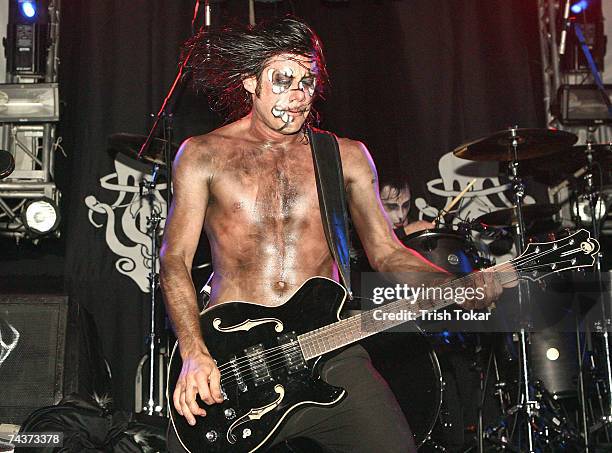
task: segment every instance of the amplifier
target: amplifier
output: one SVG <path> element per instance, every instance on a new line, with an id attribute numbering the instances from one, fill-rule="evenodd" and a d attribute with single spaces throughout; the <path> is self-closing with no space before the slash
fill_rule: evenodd
<path id="1" fill-rule="evenodd" d="M 67 296 L 35 294 L 37 295 L 0 295 L 0 423 L 9 423 L 20 424 L 30 412 L 41 407 L 56 404 L 61 400 L 65 392 L 64 383 L 67 375 L 66 362 L 67 328 L 69 321 L 69 305 Z M 68 338 L 69 342 L 74 343 L 73 338 Z"/>

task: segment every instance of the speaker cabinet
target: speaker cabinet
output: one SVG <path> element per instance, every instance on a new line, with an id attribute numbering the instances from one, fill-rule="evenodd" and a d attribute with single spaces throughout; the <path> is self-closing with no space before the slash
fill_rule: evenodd
<path id="1" fill-rule="evenodd" d="M 43 295 L 0 295 L 0 423 L 9 423 L 20 424 L 30 412 L 41 407 L 58 403 L 64 395 L 66 337 L 68 321 L 69 305 L 67 296 Z"/>

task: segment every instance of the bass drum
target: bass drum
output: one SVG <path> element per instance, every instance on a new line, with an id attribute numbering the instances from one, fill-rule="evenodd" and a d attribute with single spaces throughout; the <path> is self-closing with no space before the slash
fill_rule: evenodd
<path id="1" fill-rule="evenodd" d="M 456 275 L 465 275 L 488 264 L 480 257 L 477 249 L 469 236 L 460 233 L 456 231 L 445 229 L 437 230 L 424 230 L 409 235 L 402 239 L 402 243 L 420 254 L 430 262 Z"/>
<path id="2" fill-rule="evenodd" d="M 415 438 L 416 446 L 420 447 L 427 439 L 431 433 L 438 418 L 442 403 L 443 382 L 438 359 L 432 347 L 424 335 L 417 333 L 395 332 L 384 332 L 377 335 L 364 339 L 360 343 L 370 354 L 374 367 L 386 380 L 394 394 L 406 418 Z"/>

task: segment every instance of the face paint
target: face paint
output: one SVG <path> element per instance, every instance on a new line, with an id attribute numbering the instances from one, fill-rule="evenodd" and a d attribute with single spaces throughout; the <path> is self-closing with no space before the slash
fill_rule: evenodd
<path id="1" fill-rule="evenodd" d="M 293 132 L 299 129 L 306 119 L 309 113 L 312 101 L 316 92 L 316 80 L 317 76 L 316 63 L 305 57 L 289 55 L 281 55 L 270 63 L 263 73 L 263 91 L 257 96 L 256 101 L 261 107 L 265 106 L 269 116 L 276 120 L 274 128 L 280 131 L 288 131 Z"/>
<path id="2" fill-rule="evenodd" d="M 307 77 L 305 77 L 299 82 L 298 87 L 300 90 L 304 91 L 305 88 L 311 97 L 314 95 L 316 83 L 316 79 Z"/>
<path id="3" fill-rule="evenodd" d="M 410 208 L 410 204 L 411 194 L 409 189 L 403 188 L 399 190 L 395 189 L 388 185 L 384 185 L 380 191 L 380 197 L 385 210 L 394 227 L 399 228 L 408 225 L 408 215 Z"/>
<path id="4" fill-rule="evenodd" d="M 287 67 L 280 70 L 270 68 L 267 73 L 268 75 L 268 79 L 272 85 L 272 90 L 274 94 L 280 94 L 288 90 L 291 86 L 293 79 L 293 70 Z"/>

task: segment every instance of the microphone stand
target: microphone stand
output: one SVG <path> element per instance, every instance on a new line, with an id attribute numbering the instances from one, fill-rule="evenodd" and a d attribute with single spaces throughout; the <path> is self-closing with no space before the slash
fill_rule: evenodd
<path id="1" fill-rule="evenodd" d="M 180 65 L 175 78 L 158 112 L 155 116 L 155 120 L 138 154 L 139 159 L 146 155 L 159 128 L 162 127 L 164 143 L 164 156 L 167 168 L 166 204 L 170 206 L 172 199 L 172 167 L 173 119 L 175 108 L 183 93 L 185 88 L 192 76 L 192 70 L 190 63 L 193 50 L 192 46 Z M 149 275 L 150 291 L 150 331 L 148 335 L 149 349 L 149 379 L 147 404 L 142 408 L 148 415 L 162 415 L 163 407 L 162 402 L 157 406 L 154 401 L 155 385 L 155 361 L 159 340 L 157 333 L 155 310 L 155 297 L 158 278 L 156 270 L 157 254 L 156 237 L 162 218 L 152 211 L 149 221 L 149 228 L 152 240 L 151 257 L 151 267 Z M 152 181 L 145 186 L 148 191 L 148 196 L 153 197 L 152 192 L 155 188 L 159 167 L 155 164 Z M 196 0 L 191 26 L 193 37 L 195 34 L 195 26 L 201 1 Z M 210 27 L 210 9 L 209 0 L 205 0 L 205 27 Z M 158 393 L 163 396 L 163 391 Z"/>

